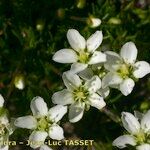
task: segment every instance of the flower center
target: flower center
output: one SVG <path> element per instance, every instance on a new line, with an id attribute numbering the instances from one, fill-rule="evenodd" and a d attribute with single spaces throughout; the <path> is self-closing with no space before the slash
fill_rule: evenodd
<path id="1" fill-rule="evenodd" d="M 75 89 L 73 93 L 74 95 L 74 99 L 75 101 L 84 102 L 86 101 L 88 96 L 89 96 L 89 93 L 87 89 L 86 89 L 82 86 L 78 87 L 80 88 Z"/>
<path id="2" fill-rule="evenodd" d="M 136 136 L 137 143 L 140 144 L 146 142 L 146 137 L 145 133 L 141 131 L 142 132 L 139 132 Z"/>
<path id="3" fill-rule="evenodd" d="M 127 77 L 133 76 L 132 75 L 133 67 L 129 65 L 125 64 L 122 64 L 121 66 L 117 71 L 120 76 L 124 79 Z"/>
<path id="4" fill-rule="evenodd" d="M 52 121 L 49 120 L 47 116 L 40 118 L 37 119 L 38 124 L 37 127 L 37 129 L 40 131 L 48 131 L 50 126 L 52 125 Z"/>
<path id="5" fill-rule="evenodd" d="M 88 52 L 82 51 L 80 52 L 79 53 L 78 58 L 79 56 L 78 60 L 79 58 L 79 62 L 83 63 L 87 63 L 89 59 L 89 55 L 90 55 Z"/>

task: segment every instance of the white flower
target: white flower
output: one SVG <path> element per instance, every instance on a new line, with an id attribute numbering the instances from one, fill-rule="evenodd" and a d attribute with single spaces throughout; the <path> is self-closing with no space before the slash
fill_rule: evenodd
<path id="1" fill-rule="evenodd" d="M 84 80 L 89 80 L 94 76 L 96 75 L 97 76 L 101 79 L 103 79 L 106 74 L 106 69 L 105 69 L 103 64 L 101 62 L 100 64 L 96 64 L 92 65 L 89 67 L 78 73 L 79 76 Z M 102 87 L 96 92 L 99 94 L 104 98 L 105 98 L 109 95 L 110 91 L 109 87 L 102 88 Z"/>
<path id="2" fill-rule="evenodd" d="M 9 134 L 10 136 L 13 132 L 13 129 L 10 122 L 9 121 L 7 115 L 6 110 L 7 109 L 3 108 L 4 100 L 3 96 L 0 94 L 0 113 L 1 111 L 0 116 L 0 143 L 2 143 L 8 141 L 9 141 Z M 8 147 L 10 146 L 1 144 L 0 146 L 0 150 L 7 150 L 10 148 Z"/>
<path id="3" fill-rule="evenodd" d="M 84 83 L 82 83 L 82 81 L 79 77 L 78 75 L 68 72 L 63 74 L 63 78 L 64 84 L 68 88 L 61 91 L 54 93 L 52 97 L 52 100 L 54 104 L 67 105 L 69 104 L 70 105 L 69 110 L 69 118 L 70 122 L 75 122 L 79 121 L 82 117 L 85 109 L 88 110 L 90 106 L 96 107 L 97 109 L 101 109 L 106 105 L 102 97 L 100 96 L 96 93 L 99 88 L 100 90 L 101 85 L 101 81 L 98 76 L 94 76 L 89 80 L 88 80 Z"/>
<path id="4" fill-rule="evenodd" d="M 87 42 L 84 38 L 77 30 L 73 29 L 69 29 L 67 33 L 67 37 L 68 41 L 72 48 L 73 49 L 62 49 L 56 52 L 53 57 L 53 60 L 60 63 L 73 63 L 74 67 L 73 65 L 72 69 L 80 68 L 80 71 L 84 70 L 88 65 L 95 64 L 106 61 L 106 55 L 103 53 L 99 51 L 96 51 L 96 50 L 100 45 L 102 42 L 103 37 L 102 32 L 103 31 L 97 31 L 87 39 Z"/>
<path id="5" fill-rule="evenodd" d="M 33 144 L 29 145 L 33 148 L 36 148 L 41 146 L 43 145 L 45 140 L 47 137 L 48 136 L 53 139 L 58 140 L 62 140 L 64 137 L 63 133 L 63 129 L 57 124 L 58 121 L 62 119 L 62 118 L 67 112 L 67 106 L 57 105 L 53 107 L 48 110 L 47 104 L 44 101 L 41 97 L 38 96 L 32 99 L 30 106 L 33 114 L 33 116 L 30 115 L 22 117 L 17 118 L 14 123 L 17 127 L 29 129 L 33 130 L 29 138 L 30 141 L 38 142 L 40 143 L 35 145 Z"/>
<path id="6" fill-rule="evenodd" d="M 113 141 L 113 145 L 121 149 L 126 147 L 128 145 L 136 146 L 136 149 L 139 150 L 150 150 L 149 147 L 150 149 L 150 110 L 145 114 L 143 116 L 143 114 L 135 112 L 136 116 L 136 117 L 130 113 L 126 112 L 123 112 L 122 115 L 122 122 L 124 127 L 128 132 L 129 134 L 124 135 L 119 137 Z M 140 118 L 137 118 L 138 117 Z"/>
<path id="7" fill-rule="evenodd" d="M 150 64 L 144 61 L 140 61 L 136 62 L 137 54 L 137 49 L 134 43 L 132 42 L 127 42 L 127 43 L 123 45 L 120 52 L 120 57 L 117 53 L 109 51 L 106 52 L 107 56 L 107 61 L 105 64 L 105 68 L 109 71 L 102 81 L 102 86 L 103 88 L 108 86 L 117 88 L 118 89 L 122 92 L 122 94 L 126 96 L 131 93 L 133 89 L 135 84 L 134 80 L 136 80 L 140 78 L 142 78 L 149 73 L 150 73 Z"/>

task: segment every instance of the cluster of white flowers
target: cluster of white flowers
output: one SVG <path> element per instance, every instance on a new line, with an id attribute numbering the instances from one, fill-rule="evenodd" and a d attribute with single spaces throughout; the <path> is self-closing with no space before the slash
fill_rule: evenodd
<path id="1" fill-rule="evenodd" d="M 53 94 L 52 97 L 52 102 L 56 105 L 48 110 L 47 105 L 42 98 L 38 96 L 33 98 L 30 105 L 31 110 L 33 115 L 24 116 L 19 118 L 15 119 L 14 124 L 16 127 L 30 129 L 32 132 L 29 137 L 30 145 L 33 149 L 40 148 L 40 150 L 53 150 L 45 144 L 45 139 L 50 138 L 56 140 L 60 140 L 64 139 L 64 133 L 63 128 L 59 126 L 59 122 L 67 112 L 67 107 L 69 104 L 69 121 L 73 123 L 78 121 L 82 118 L 85 111 L 89 110 L 91 106 L 96 108 L 99 110 L 103 108 L 106 104 L 104 100 L 110 93 L 110 88 L 115 88 L 121 91 L 122 94 L 126 96 L 132 92 L 134 86 L 137 79 L 141 78 L 150 73 L 150 67 L 149 63 L 142 61 L 136 61 L 137 55 L 137 48 L 133 42 L 128 42 L 122 46 L 119 56 L 116 52 L 108 51 L 102 52 L 98 50 L 98 49 L 102 42 L 103 38 L 102 31 L 97 31 L 86 40 L 84 38 L 76 29 L 71 29 L 67 31 L 67 36 L 69 43 L 72 48 L 62 49 L 55 53 L 53 57 L 53 60 L 60 63 L 72 63 L 71 67 L 69 71 L 63 73 L 62 78 L 66 88 Z M 114 141 L 113 145 L 119 148 L 123 148 L 129 145 L 136 146 L 136 150 L 150 150 L 150 110 L 144 115 L 136 112 L 135 118 L 132 114 L 125 112 L 122 113 L 122 121 L 125 128 L 130 134 L 128 134 L 121 136 Z M 4 100 L 0 94 L 0 141 L 8 140 L 9 136 L 13 131 L 10 126 L 6 113 L 2 113 Z M 1 146 L 0 150 L 8 150 L 8 146 Z"/>
<path id="2" fill-rule="evenodd" d="M 124 127 L 127 131 L 130 134 L 126 134 L 117 138 L 118 139 L 114 140 L 113 145 L 116 146 L 121 149 L 126 147 L 128 145 L 136 146 L 136 150 L 150 150 L 150 109 L 146 114 L 138 113 L 140 112 L 135 112 L 135 116 L 132 114 L 127 112 L 123 112 L 122 115 L 122 122 Z"/>
<path id="3" fill-rule="evenodd" d="M 0 150 L 8 150 L 9 148 L 9 146 L 2 143 L 9 141 L 9 136 L 13 133 L 13 129 L 9 121 L 6 110 L 7 109 L 3 108 L 4 103 L 4 99 L 0 93 Z"/>

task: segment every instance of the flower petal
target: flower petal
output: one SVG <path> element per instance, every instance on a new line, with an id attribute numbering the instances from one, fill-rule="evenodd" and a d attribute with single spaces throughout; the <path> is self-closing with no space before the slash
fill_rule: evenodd
<path id="1" fill-rule="evenodd" d="M 78 75 L 72 73 L 68 71 L 68 72 L 63 73 L 62 77 L 63 79 L 63 81 L 68 90 L 72 90 L 71 91 L 80 86 L 81 85 L 81 81 Z"/>
<path id="2" fill-rule="evenodd" d="M 58 51 L 54 54 L 54 55 L 52 59 L 57 62 L 62 63 L 73 63 L 78 61 L 78 57 L 76 53 L 76 52 L 71 49 L 62 49 Z"/>
<path id="3" fill-rule="evenodd" d="M 137 145 L 136 150 L 150 150 L 150 144 L 143 144 L 138 146 Z"/>
<path id="4" fill-rule="evenodd" d="M 141 121 L 141 128 L 146 132 L 150 131 L 150 109 L 143 117 Z"/>
<path id="5" fill-rule="evenodd" d="M 86 42 L 83 36 L 81 35 L 80 34 L 77 30 L 73 29 L 69 29 L 67 33 L 67 38 L 69 42 L 69 43 L 73 49 L 77 51 L 84 50 L 86 46 Z"/>
<path id="6" fill-rule="evenodd" d="M 136 60 L 137 56 L 137 52 L 138 52 L 136 47 L 134 43 L 132 42 L 128 42 L 122 46 L 120 54 L 126 63 L 133 64 Z"/>
<path id="7" fill-rule="evenodd" d="M 104 98 L 105 98 L 109 95 L 110 91 L 110 88 L 108 87 L 104 88 L 105 89 L 101 88 L 96 92 L 99 94 Z"/>
<path id="8" fill-rule="evenodd" d="M 52 102 L 55 104 L 61 105 L 65 105 L 73 103 L 74 100 L 73 97 L 72 93 L 66 89 L 59 91 L 54 93 L 52 96 Z"/>
<path id="9" fill-rule="evenodd" d="M 39 117 L 47 115 L 48 111 L 48 109 L 47 105 L 44 101 L 44 99 L 38 96 L 37 96 L 33 98 L 31 102 L 30 107 L 34 116 Z"/>
<path id="10" fill-rule="evenodd" d="M 87 41 L 87 50 L 88 52 L 92 52 L 93 53 L 100 45 L 102 43 L 103 37 L 102 31 L 97 31 L 89 37 Z"/>
<path id="11" fill-rule="evenodd" d="M 49 137 L 55 140 L 60 140 L 64 139 L 64 133 L 63 128 L 56 124 L 57 125 L 52 125 L 49 130 Z"/>
<path id="12" fill-rule="evenodd" d="M 124 135 L 119 137 L 113 141 L 113 146 L 115 146 L 121 149 L 127 147 L 125 146 L 130 145 L 135 146 L 136 144 L 136 142 L 133 136 L 129 135 Z"/>
<path id="13" fill-rule="evenodd" d="M 97 51 L 95 51 L 91 57 L 88 63 L 89 64 L 95 64 L 103 62 L 106 62 L 106 55 L 104 53 Z"/>
<path id="14" fill-rule="evenodd" d="M 73 123 L 76 122 L 77 122 L 83 117 L 84 109 L 85 105 L 83 104 L 79 105 L 78 103 L 76 103 L 72 104 L 69 108 L 69 121 Z"/>
<path id="15" fill-rule="evenodd" d="M 4 99 L 2 95 L 0 93 L 0 107 L 3 107 L 4 101 Z"/>
<path id="16" fill-rule="evenodd" d="M 23 116 L 25 117 L 20 117 L 15 120 L 14 125 L 20 128 L 33 129 L 35 129 L 37 126 L 37 120 L 32 116 Z"/>
<path id="17" fill-rule="evenodd" d="M 135 118 L 135 116 L 130 113 L 126 112 L 122 112 L 122 117 L 121 117 L 124 128 L 130 133 L 133 134 L 133 135 L 138 133 L 140 129 L 140 124 L 137 118 Z"/>
<path id="18" fill-rule="evenodd" d="M 1 147 L 0 150 L 8 150 L 9 148 L 8 144 L 7 146 Z"/>
<path id="19" fill-rule="evenodd" d="M 122 60 L 121 60 L 120 56 L 116 53 L 112 51 L 107 51 L 105 52 L 106 56 L 106 60 L 107 60 L 105 64 L 104 65 L 105 69 L 107 69 L 109 71 L 114 71 L 118 70 L 118 69 L 120 66 Z"/>
<path id="20" fill-rule="evenodd" d="M 134 81 L 130 78 L 126 79 L 120 84 L 120 90 L 122 93 L 122 94 L 126 96 L 130 94 L 132 91 L 135 85 Z"/>
<path id="21" fill-rule="evenodd" d="M 48 133 L 44 131 L 33 131 L 29 137 L 29 141 L 33 144 L 30 144 L 30 148 L 31 146 L 34 150 L 35 149 L 39 147 L 44 144 L 44 142 L 46 138 L 48 135 Z"/>
<path id="22" fill-rule="evenodd" d="M 86 81 L 84 86 L 88 89 L 88 91 L 92 92 L 90 93 L 95 93 L 97 90 L 101 88 L 101 81 L 99 77 L 97 76 L 93 76 L 91 79 Z"/>
<path id="23" fill-rule="evenodd" d="M 42 145 L 39 150 L 52 150 L 52 148 L 51 148 L 46 145 Z"/>
<path id="24" fill-rule="evenodd" d="M 82 79 L 86 80 L 90 80 L 94 75 L 94 74 L 91 68 L 86 68 L 86 69 L 82 71 L 78 74 Z"/>
<path id="25" fill-rule="evenodd" d="M 136 62 L 134 65 L 135 69 L 133 73 L 134 77 L 137 78 L 142 78 L 146 75 L 150 73 L 150 64 L 144 61 L 138 61 L 140 62 Z"/>
<path id="26" fill-rule="evenodd" d="M 0 117 L 0 120 L 1 124 L 7 125 L 9 122 L 8 118 L 6 114 L 2 114 Z"/>
<path id="27" fill-rule="evenodd" d="M 90 105 L 100 110 L 101 109 L 104 107 L 105 107 L 106 104 L 103 98 L 104 97 L 102 97 L 95 93 L 93 93 L 90 97 L 89 99 Z"/>
<path id="28" fill-rule="evenodd" d="M 62 118 L 67 112 L 67 106 L 57 105 L 49 109 L 49 116 L 50 120 L 54 120 L 52 121 L 57 122 L 62 119 Z"/>
<path id="29" fill-rule="evenodd" d="M 105 87 L 117 85 L 121 83 L 123 79 L 116 73 L 110 72 L 106 74 L 106 75 L 102 80 L 102 88 L 107 88 Z"/>
<path id="30" fill-rule="evenodd" d="M 74 74 L 78 73 L 82 71 L 87 68 L 88 65 L 86 64 L 79 63 L 75 63 L 71 65 L 71 67 L 70 72 Z"/>

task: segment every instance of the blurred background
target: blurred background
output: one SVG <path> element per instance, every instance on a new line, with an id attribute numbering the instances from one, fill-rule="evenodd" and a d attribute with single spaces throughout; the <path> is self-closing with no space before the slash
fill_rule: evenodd
<path id="1" fill-rule="evenodd" d="M 52 94 L 57 91 L 63 89 L 64 86 L 61 77 L 62 73 L 70 68 L 70 65 L 59 64 L 51 60 L 53 55 L 53 54 L 60 49 L 69 46 L 66 36 L 67 30 L 71 28 L 77 29 L 83 36 L 87 38 L 97 30 L 102 30 L 104 37 L 101 47 L 102 51 L 111 50 L 119 52 L 122 45 L 129 41 L 135 42 L 138 50 L 138 60 L 143 60 L 150 62 L 150 0 L 0 0 L 0 92 L 5 99 L 5 107 L 9 110 L 10 116 L 15 118 L 21 116 L 31 114 L 30 102 L 34 96 L 42 96 L 50 108 L 53 106 L 51 99 Z M 111 120 L 106 114 L 91 107 L 90 111 L 86 112 L 83 118 L 80 122 L 73 124 L 68 122 L 67 114 L 62 121 L 62 125 L 65 131 L 65 135 L 67 139 L 93 139 L 95 142 L 93 147 L 56 147 L 53 149 L 64 150 L 115 150 L 116 148 L 112 147 L 112 141 L 124 132 L 124 129 L 117 123 Z M 111 94 L 106 100 L 108 109 L 114 113 L 114 115 L 119 116 L 122 111 L 128 111 L 133 113 L 134 110 L 138 110 L 144 112 L 150 109 L 150 80 L 149 76 L 147 76 L 138 81 L 132 93 L 126 97 L 120 94 L 120 92 L 116 90 L 111 90 Z M 17 129 L 10 138 L 10 140 L 23 141 L 27 140 L 31 132 L 27 130 Z M 9 148 L 13 150 L 30 150 L 30 148 L 22 145 Z"/>

